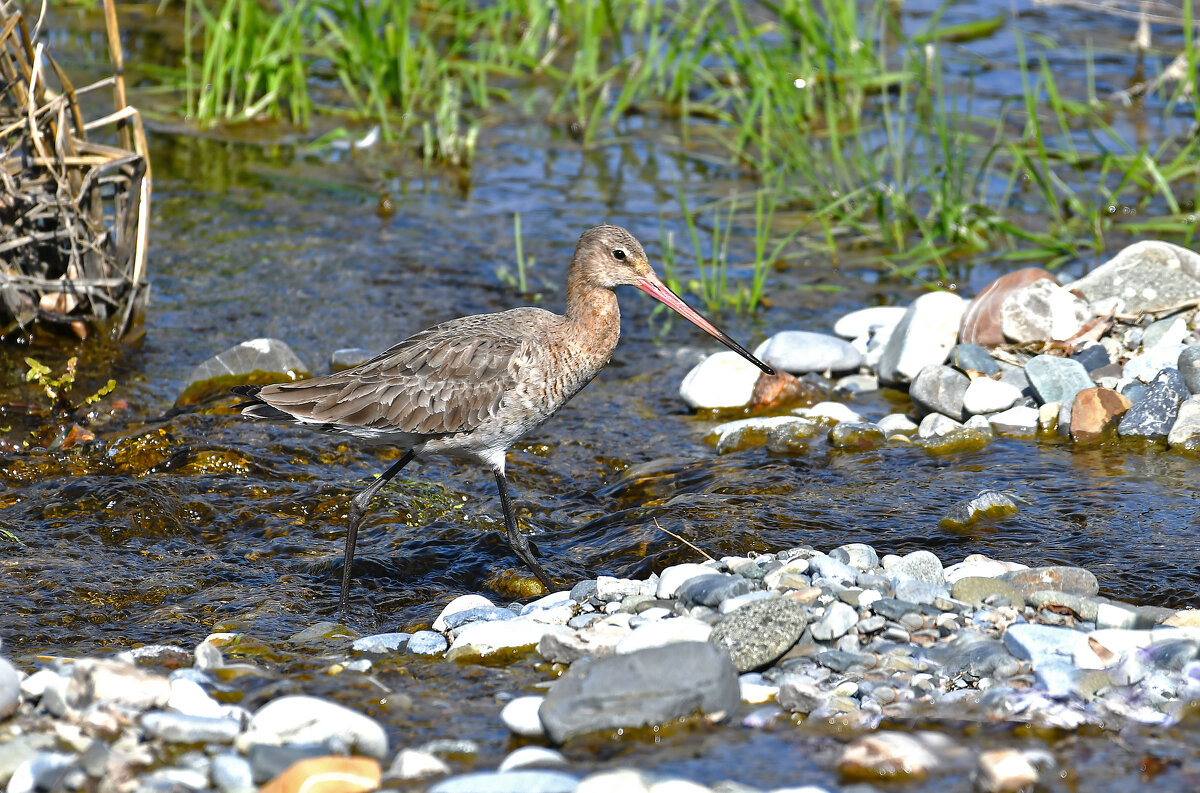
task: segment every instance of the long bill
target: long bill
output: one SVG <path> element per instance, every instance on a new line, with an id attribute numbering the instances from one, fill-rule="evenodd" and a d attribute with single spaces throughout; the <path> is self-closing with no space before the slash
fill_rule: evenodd
<path id="1" fill-rule="evenodd" d="M 664 304 L 689 321 L 752 363 L 765 373 L 772 376 L 776 374 L 774 369 L 760 360 L 684 302 L 681 298 L 664 284 L 652 271 L 635 283 L 636 287 Z"/>

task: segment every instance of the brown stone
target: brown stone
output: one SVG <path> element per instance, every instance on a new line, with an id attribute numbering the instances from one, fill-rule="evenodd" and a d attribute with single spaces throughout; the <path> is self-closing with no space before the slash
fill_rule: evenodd
<path id="1" fill-rule="evenodd" d="M 1072 439 L 1078 442 L 1087 442 L 1097 439 L 1108 426 L 1128 410 L 1132 403 L 1126 396 L 1112 389 L 1094 387 L 1079 391 L 1076 395 L 1072 406 L 1070 432 Z"/>
<path id="2" fill-rule="evenodd" d="M 817 387 L 781 370 L 774 375 L 760 374 L 755 384 L 752 396 L 748 406 L 750 410 L 800 403 L 811 406 L 825 397 Z"/>
<path id="3" fill-rule="evenodd" d="M 1006 339 L 1001 331 L 1001 305 L 1010 294 L 1040 279 L 1049 278 L 1057 285 L 1058 281 L 1047 270 L 1031 267 L 1009 273 L 996 279 L 986 286 L 971 302 L 964 313 L 960 325 L 959 342 L 976 344 L 987 347 L 994 347 L 1005 343 Z"/>
<path id="4" fill-rule="evenodd" d="M 262 787 L 260 793 L 362 793 L 378 789 L 382 775 L 379 763 L 371 758 L 328 756 L 302 760 L 293 765 L 285 772 Z"/>

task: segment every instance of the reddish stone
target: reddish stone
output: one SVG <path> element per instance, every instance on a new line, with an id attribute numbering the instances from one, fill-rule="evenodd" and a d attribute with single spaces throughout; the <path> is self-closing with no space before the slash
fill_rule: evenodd
<path id="1" fill-rule="evenodd" d="M 1104 429 L 1128 410 L 1132 403 L 1125 395 L 1111 389 L 1096 387 L 1082 390 L 1077 393 L 1072 407 L 1070 429 L 1071 437 L 1078 442 L 1086 442 L 1094 440 L 1100 436 Z"/>
<path id="2" fill-rule="evenodd" d="M 748 408 L 752 410 L 802 402 L 810 406 L 823 399 L 823 395 L 817 387 L 783 371 L 777 371 L 776 375 L 759 374 Z"/>
<path id="3" fill-rule="evenodd" d="M 976 344 L 987 347 L 994 347 L 1005 343 L 1006 339 L 1001 331 L 1000 308 L 1006 297 L 1010 294 L 1040 279 L 1047 278 L 1058 284 L 1054 276 L 1044 269 L 1031 267 L 1009 273 L 996 279 L 986 286 L 971 302 L 964 313 L 960 326 L 959 335 L 960 342 Z"/>

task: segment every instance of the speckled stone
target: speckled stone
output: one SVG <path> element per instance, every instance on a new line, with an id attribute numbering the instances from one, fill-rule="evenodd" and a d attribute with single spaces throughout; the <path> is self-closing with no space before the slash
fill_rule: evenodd
<path id="1" fill-rule="evenodd" d="M 1038 590 L 1055 590 L 1085 596 L 1095 596 L 1098 592 L 1098 582 L 1094 574 L 1083 568 L 1067 566 L 1043 566 L 1002 574 L 1000 579 L 1010 584 L 1021 594 L 1026 597 Z"/>
<path id="2" fill-rule="evenodd" d="M 747 672 L 770 664 L 790 649 L 801 636 L 808 622 L 807 611 L 802 605 L 786 598 L 777 597 L 752 602 L 727 614 L 713 628 L 709 641 L 725 649 L 739 672 Z"/>

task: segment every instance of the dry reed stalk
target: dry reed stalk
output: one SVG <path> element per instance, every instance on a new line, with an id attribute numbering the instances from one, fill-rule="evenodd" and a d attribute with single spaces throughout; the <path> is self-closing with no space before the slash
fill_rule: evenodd
<path id="1" fill-rule="evenodd" d="M 21 13 L 0 0 L 0 291 L 0 338 L 27 329 L 36 322 L 67 326 L 83 339 L 92 325 L 105 329 L 116 339 L 128 335 L 148 295 L 145 260 L 151 183 L 147 143 L 139 112 L 125 103 L 123 63 L 113 0 L 104 0 L 108 43 L 116 74 L 78 90 L 36 36 L 32 39 Z M 86 123 L 79 105 L 79 95 L 112 85 L 115 111 Z M 116 124 L 117 147 L 88 140 L 89 131 Z"/>

